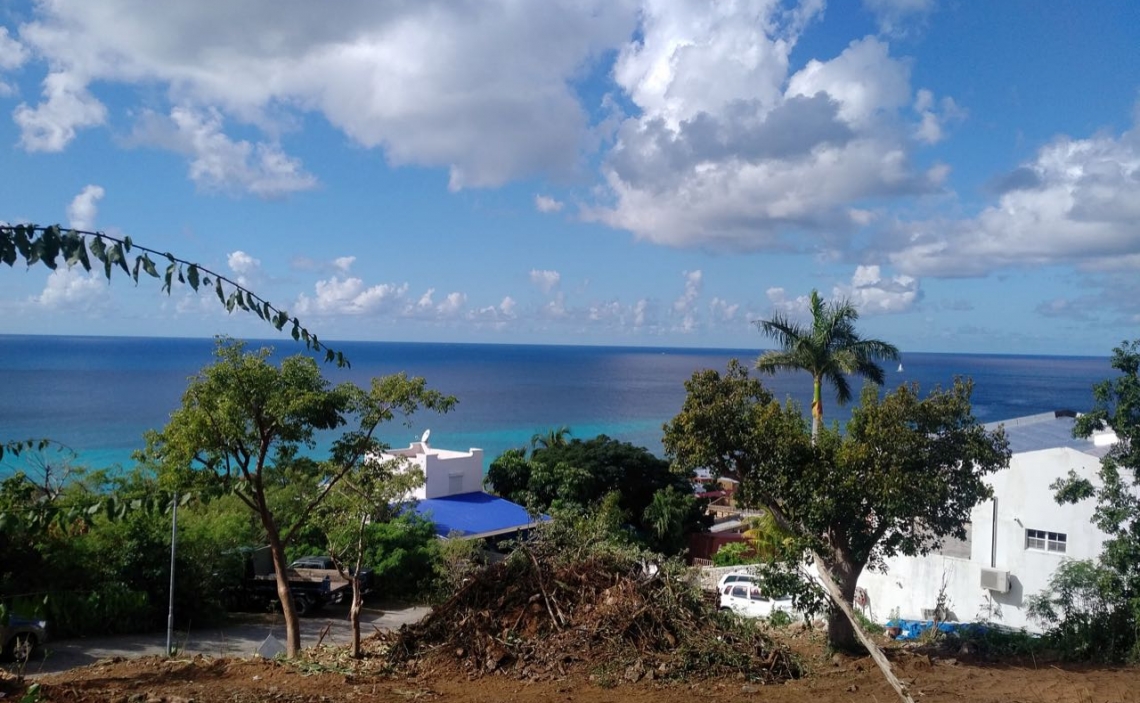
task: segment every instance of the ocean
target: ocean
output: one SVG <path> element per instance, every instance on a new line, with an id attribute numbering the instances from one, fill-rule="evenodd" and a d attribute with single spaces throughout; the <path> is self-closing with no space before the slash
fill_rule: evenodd
<path id="1" fill-rule="evenodd" d="M 426 377 L 429 386 L 459 398 L 450 414 L 418 413 L 407 426 L 397 423 L 381 427 L 378 438 L 395 447 L 406 446 L 430 428 L 432 446 L 450 449 L 483 448 L 487 463 L 508 448 L 527 445 L 534 434 L 565 425 L 576 438 L 589 438 L 602 433 L 662 453 L 661 426 L 681 409 L 685 394 L 683 383 L 698 368 L 724 369 L 729 359 L 754 360 L 759 350 L 415 343 L 345 342 L 332 344 L 352 361 L 350 370 L 322 364 L 326 379 L 366 385 L 372 377 L 401 372 Z M 179 403 L 189 377 L 212 361 L 213 339 L 38 336 L 0 335 L 0 441 L 48 437 L 76 452 L 70 463 L 91 468 L 130 468 L 132 452 L 142 447 L 144 431 L 161 428 Z M 951 384 L 956 376 L 971 377 L 975 383 L 973 405 L 975 416 L 985 423 L 1059 409 L 1086 410 L 1091 406 L 1093 384 L 1110 376 L 1109 358 L 915 353 L 903 355 L 904 370 L 888 369 L 886 387 L 916 381 L 923 391 Z M 804 373 L 761 377 L 778 398 L 793 397 L 807 413 L 810 405 L 810 380 Z M 249 343 L 249 347 L 271 346 L 279 356 L 304 352 L 303 347 L 287 339 Z M 825 421 L 845 422 L 850 412 L 825 391 Z M 25 466 L 23 458 L 6 457 L 0 464 L 0 477 Z"/>

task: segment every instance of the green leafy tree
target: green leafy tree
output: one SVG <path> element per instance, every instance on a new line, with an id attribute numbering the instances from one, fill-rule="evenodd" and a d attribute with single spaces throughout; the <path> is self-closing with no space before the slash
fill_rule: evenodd
<path id="1" fill-rule="evenodd" d="M 618 496 L 618 506 L 629 518 L 630 524 L 644 542 L 674 553 L 683 547 L 682 535 L 706 529 L 708 519 L 700 502 L 692 496 L 690 474 L 673 473 L 669 462 L 653 455 L 647 449 L 601 435 L 588 440 L 574 439 L 562 444 L 553 444 L 535 449 L 527 459 L 524 450 L 509 450 L 492 462 L 485 482 L 494 492 L 510 500 L 524 504 L 534 512 L 568 509 L 590 510 L 601 504 L 606 495 L 614 493 Z"/>
<path id="2" fill-rule="evenodd" d="M 484 486 L 499 496 L 521 505 L 528 505 L 532 502 L 528 493 L 530 479 L 533 467 L 524 448 L 513 448 L 505 451 L 491 462 L 484 480 Z"/>
<path id="3" fill-rule="evenodd" d="M 844 435 L 824 428 L 813 442 L 799 410 L 793 404 L 782 405 L 735 360 L 724 375 L 714 370 L 699 371 L 685 384 L 688 394 L 681 411 L 665 428 L 665 448 L 681 470 L 703 467 L 740 481 L 737 499 L 743 507 L 763 508 L 795 541 L 786 552 L 790 560 L 799 561 L 805 553 L 814 556 L 836 603 L 829 621 L 829 641 L 840 649 L 857 648 L 853 626 L 842 610 L 848 611 L 862 570 L 896 554 L 919 555 L 938 547 L 946 536 L 962 537 L 972 508 L 991 493 L 983 477 L 1008 465 L 1009 449 L 1002 431 L 988 432 L 971 415 L 971 383 L 959 381 L 948 391 L 937 390 L 920 400 L 915 386 L 904 386 L 880 399 L 872 386 L 865 389 Z"/>
<path id="4" fill-rule="evenodd" d="M 436 526 L 432 521 L 411 511 L 405 511 L 388 521 L 369 525 L 366 539 L 367 551 L 364 564 L 373 570 L 373 587 L 387 599 L 423 602 L 424 596 L 433 585 L 441 557 L 441 546 L 456 540 L 439 540 L 436 531 Z"/>
<path id="5" fill-rule="evenodd" d="M 1140 341 L 1126 342 L 1114 349 L 1110 364 L 1119 374 L 1094 386 L 1094 409 L 1077 418 L 1074 434 L 1087 438 L 1097 431 L 1111 428 L 1118 440 L 1103 458 L 1098 474 L 1098 485 L 1072 472 L 1068 477 L 1053 484 L 1059 504 L 1071 503 L 1091 499 L 1097 501 L 1092 523 L 1108 536 L 1097 562 L 1059 571 L 1051 588 L 1038 598 L 1036 613 L 1043 621 L 1053 625 L 1054 634 L 1073 644 L 1082 632 L 1091 639 L 1076 649 L 1104 658 L 1140 660 Z"/>
<path id="6" fill-rule="evenodd" d="M 286 625 L 287 656 L 295 657 L 301 648 L 298 618 L 289 586 L 285 547 L 308 522 L 312 512 L 363 459 L 378 446 L 372 435 L 381 423 L 414 413 L 418 408 L 448 409 L 455 399 L 427 389 L 424 379 L 398 376 L 375 379 L 367 391 L 347 382 L 331 388 L 310 356 L 298 355 L 285 358 L 278 367 L 269 362 L 270 349 L 247 353 L 242 342 L 220 338 L 216 351 L 217 361 L 191 379 L 181 405 L 161 432 L 148 432 L 145 457 L 163 468 L 167 481 L 180 488 L 195 487 L 204 493 L 230 491 L 257 516 L 269 544 Z M 298 470 L 289 476 L 309 491 L 290 523 L 281 523 L 271 504 L 277 459 L 285 466 L 319 468 L 309 476 Z M 333 462 L 295 462 L 300 449 L 314 450 L 317 431 L 336 430 L 351 420 L 357 425 L 334 441 Z"/>
<path id="7" fill-rule="evenodd" d="M 854 326 L 860 314 L 849 301 L 824 302 L 816 289 L 810 295 L 811 325 L 807 326 L 795 322 L 785 315 L 777 314 L 771 319 L 756 322 L 763 333 L 776 341 L 781 348 L 763 353 L 756 361 L 756 369 L 771 375 L 780 370 L 805 371 L 812 375 L 813 388 L 812 411 L 812 438 L 819 436 L 823 415 L 822 385 L 825 380 L 834 386 L 839 404 L 847 404 L 852 398 L 852 390 L 846 375 L 855 374 L 881 386 L 884 381 L 884 371 L 877 360 L 899 360 L 899 351 L 894 345 L 875 339 L 863 339 Z"/>

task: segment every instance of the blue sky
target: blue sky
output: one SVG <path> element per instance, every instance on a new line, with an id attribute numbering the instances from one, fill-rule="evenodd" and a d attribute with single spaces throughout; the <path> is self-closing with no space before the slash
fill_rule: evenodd
<path id="1" fill-rule="evenodd" d="M 205 0 L 173 4 L 133 0 L 19 0 L 0 5 L 0 220 L 100 229 L 199 262 L 242 281 L 326 339 L 730 347 L 765 347 L 752 322 L 778 311 L 800 315 L 811 288 L 858 305 L 863 330 L 907 350 L 1104 355 L 1140 327 L 1140 4 L 1119 1 L 978 3 L 923 0 L 681 2 L 676 0 L 338 2 Z M 19 268 L 0 272 L 0 309 L 6 333 L 272 337 L 272 330 L 252 317 L 225 314 L 214 298 L 84 274 Z"/>

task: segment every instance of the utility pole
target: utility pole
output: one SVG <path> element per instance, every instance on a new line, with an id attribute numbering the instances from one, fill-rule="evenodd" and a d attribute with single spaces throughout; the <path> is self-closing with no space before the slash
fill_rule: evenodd
<path id="1" fill-rule="evenodd" d="M 172 499 L 172 527 L 169 596 L 166 649 L 167 657 L 173 654 L 172 642 L 173 634 L 174 602 L 175 578 L 175 563 L 177 539 L 177 522 L 178 494 L 175 492 Z"/>

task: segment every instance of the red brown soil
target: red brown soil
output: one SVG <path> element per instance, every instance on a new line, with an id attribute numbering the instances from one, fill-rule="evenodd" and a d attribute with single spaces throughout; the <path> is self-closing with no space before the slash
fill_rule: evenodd
<path id="1" fill-rule="evenodd" d="M 637 703 L 694 703 L 698 701 L 772 701 L 777 703 L 886 702 L 898 700 L 869 658 L 827 658 L 823 652 L 821 638 L 801 636 L 788 641 L 805 661 L 807 676 L 780 684 L 755 684 L 731 676 L 688 682 L 641 681 L 605 687 L 585 674 L 538 682 L 494 674 L 472 679 L 453 668 L 409 676 L 387 676 L 326 671 L 305 672 L 302 667 L 255 659 L 217 659 L 165 660 L 154 657 L 101 663 L 41 678 L 41 701 L 93 701 L 119 703 L 196 703 L 266 701 L 290 703 L 336 701 L 455 701 L 463 703 L 496 703 L 512 701 L 606 703 L 622 701 Z M 961 702 L 996 703 L 1121 703 L 1140 701 L 1140 670 L 1041 663 L 973 663 L 896 648 L 889 651 L 899 676 L 911 683 L 915 699 L 923 703 Z M 0 690 L 7 700 L 19 700 L 22 689 L 9 679 L 0 681 Z"/>

